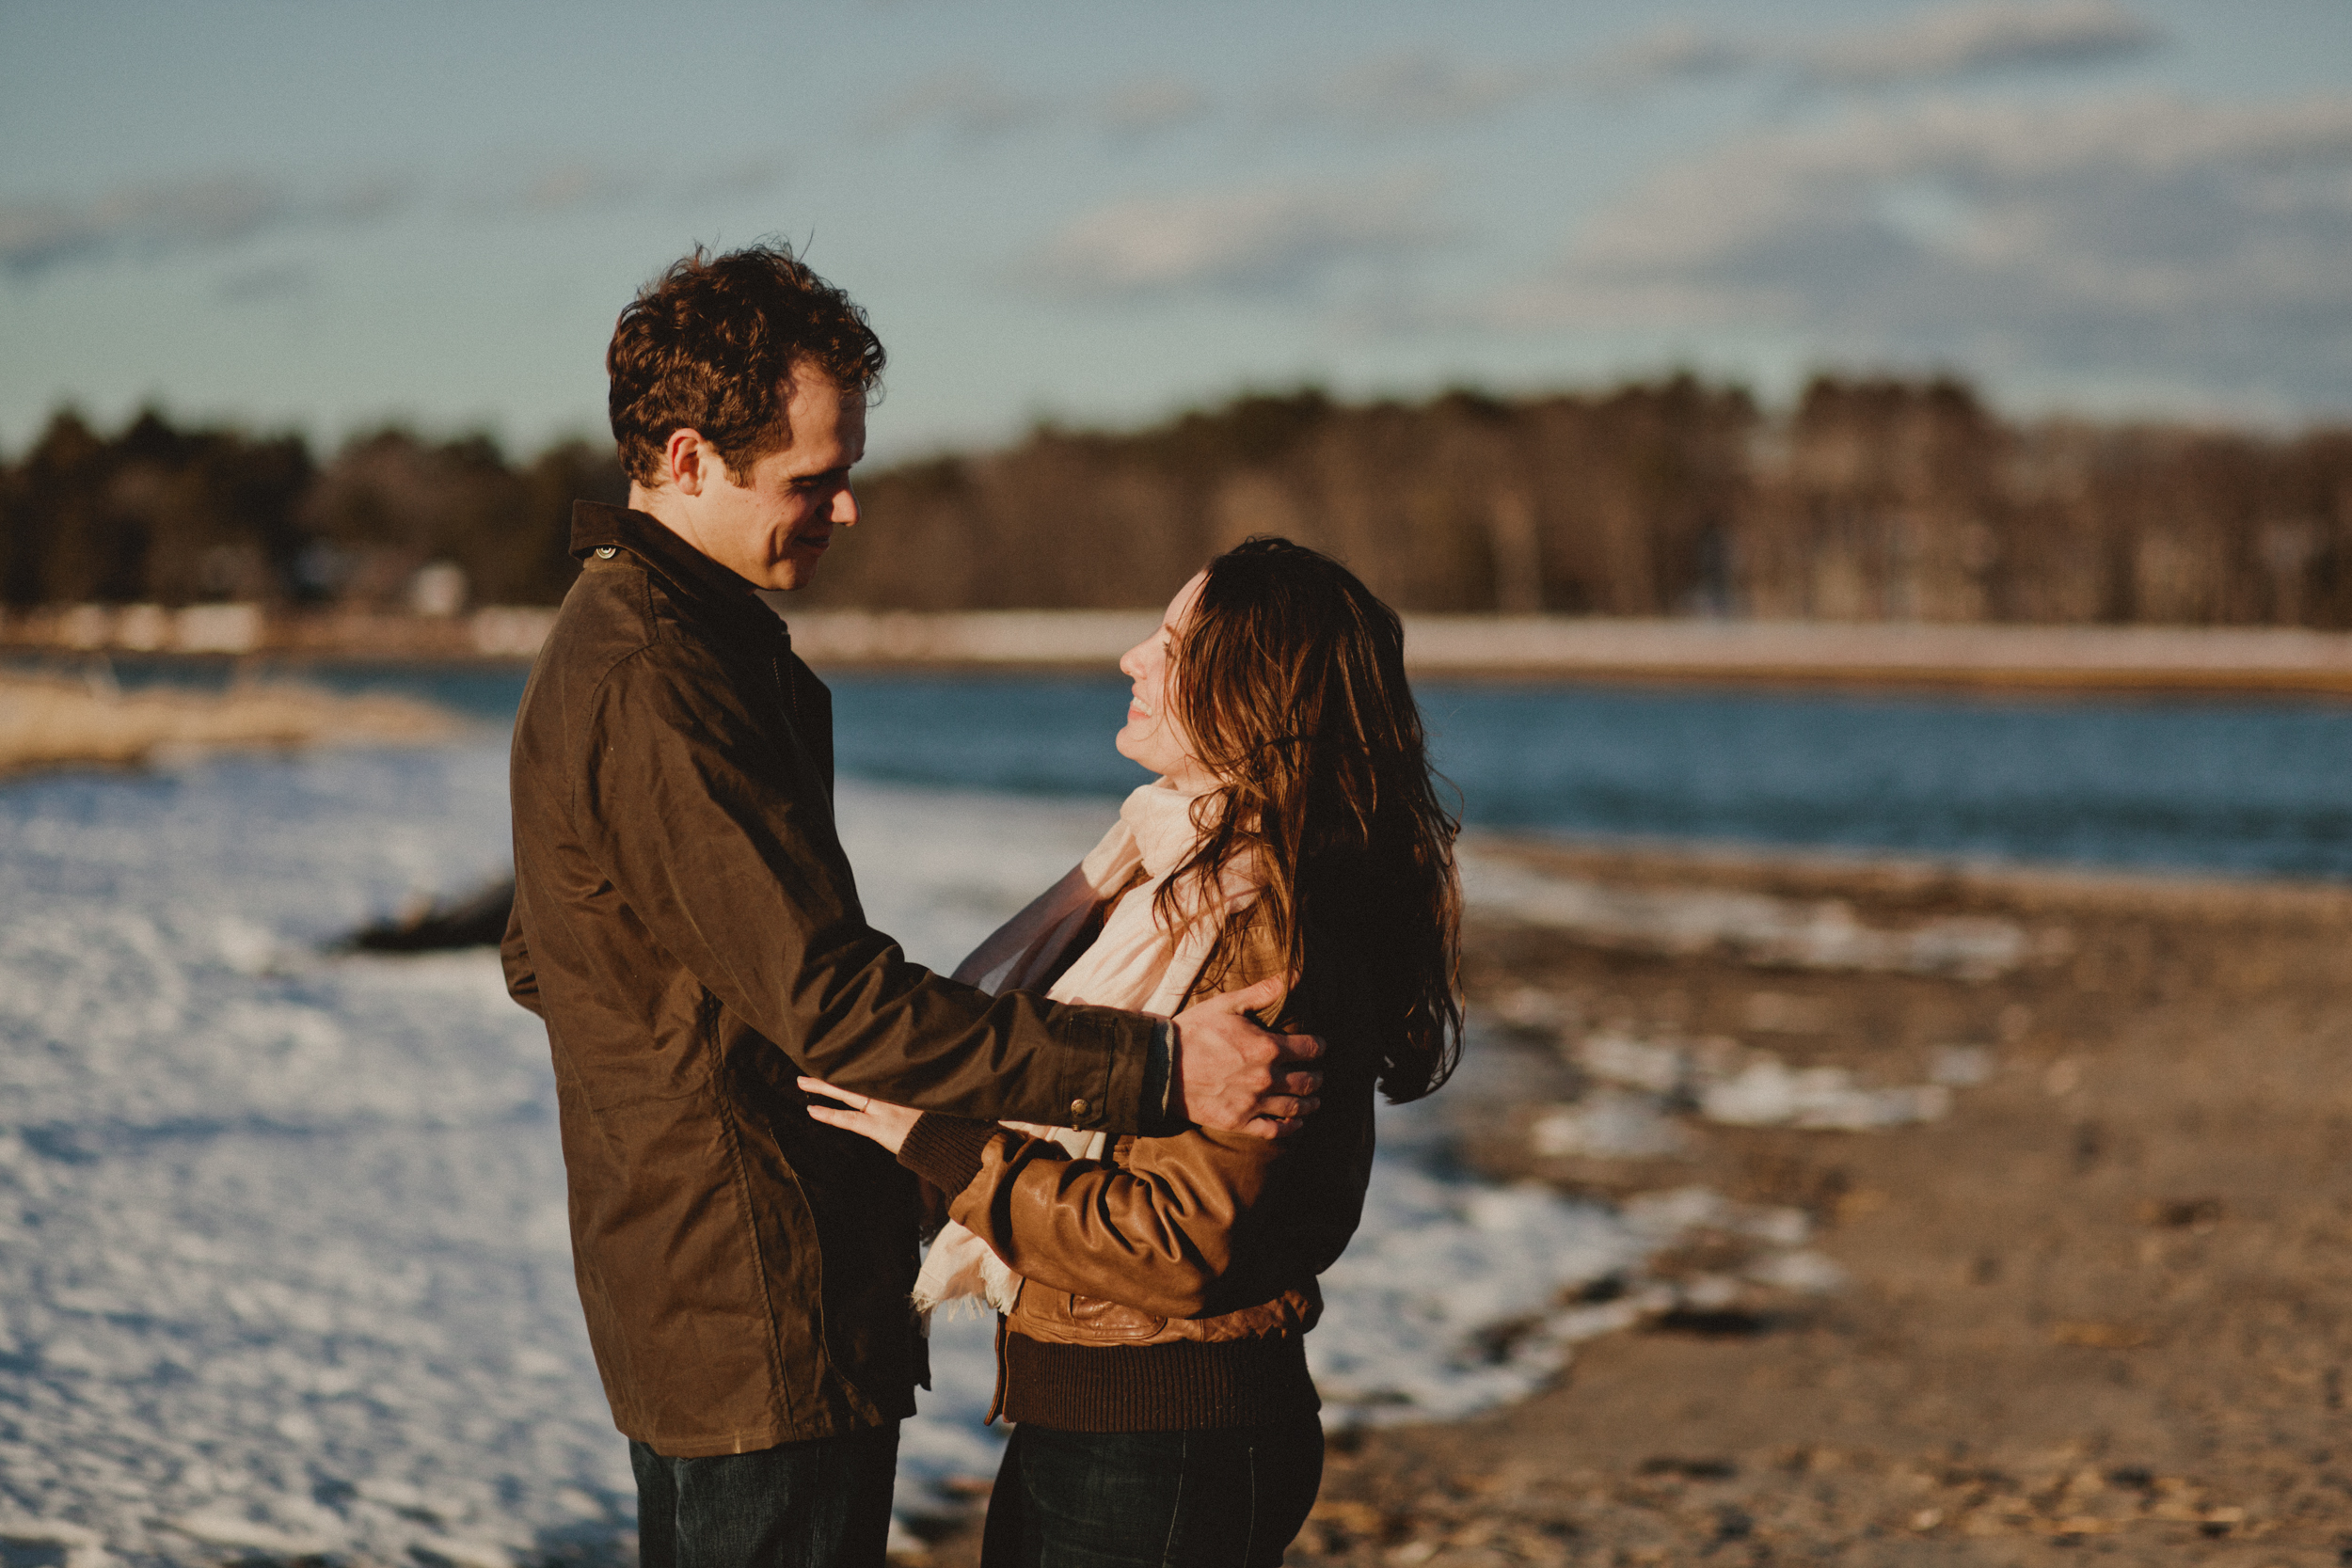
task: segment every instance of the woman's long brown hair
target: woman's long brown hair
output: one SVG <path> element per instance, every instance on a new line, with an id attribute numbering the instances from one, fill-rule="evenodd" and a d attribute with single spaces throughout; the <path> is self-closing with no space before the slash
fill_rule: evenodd
<path id="1" fill-rule="evenodd" d="M 1246 855 L 1262 890 L 1256 901 L 1228 916 L 1218 950 L 1223 970 L 1260 943 L 1283 958 L 1294 979 L 1291 1013 L 1311 1022 L 1339 1048 L 1378 1045 L 1378 1086 L 1393 1101 L 1413 1101 L 1441 1085 L 1459 1059 L 1462 1022 L 1458 987 L 1460 897 L 1452 849 L 1460 823 L 1440 805 L 1419 710 L 1405 678 L 1401 620 L 1337 561 L 1281 538 L 1259 536 L 1213 560 L 1174 656 L 1173 707 L 1200 760 L 1221 783 L 1194 808 L 1203 839 L 1158 893 L 1161 920 L 1173 926 L 1181 907 L 1206 908 L 1227 863 Z"/>

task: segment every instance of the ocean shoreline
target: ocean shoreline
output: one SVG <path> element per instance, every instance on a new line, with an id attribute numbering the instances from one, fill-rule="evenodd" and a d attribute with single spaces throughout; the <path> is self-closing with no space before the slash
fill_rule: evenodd
<path id="1" fill-rule="evenodd" d="M 2352 633 L 2264 626 L 2073 626 L 1469 615 L 1406 618 L 1407 664 L 1422 678 L 1582 683 L 1921 689 L 2021 693 L 2352 697 Z M 553 622 L 552 609 L 497 605 L 446 617 L 344 612 L 266 613 L 258 606 L 205 605 L 186 608 L 86 606 L 16 612 L 0 622 L 0 657 L 75 660 L 119 655 L 285 664 L 436 662 L 506 667 L 529 662 Z M 829 610 L 789 611 L 797 648 L 820 670 L 1110 673 L 1120 653 L 1151 631 L 1153 611 L 1002 610 L 930 614 Z"/>
<path id="2" fill-rule="evenodd" d="M 1462 1419 L 1336 1431 L 1322 1502 L 1291 1560 L 1357 1565 L 1734 1560 L 2010 1563 L 2025 1543 L 2093 1542 L 2134 1562 L 2330 1561 L 2338 1368 L 2352 1345 L 2352 1176 L 2343 1168 L 2352 889 L 2280 881 L 1709 846 L 1575 842 L 1485 831 L 1465 844 L 1473 887 L 1465 967 L 1482 1060 L 1426 1109 L 1445 1123 L 1443 1164 L 1513 1204 L 1545 1194 L 1679 1220 L 1642 1267 L 1509 1310 L 1463 1347 L 1471 1377 L 1565 1343 L 1567 1366 L 1529 1398 Z M 26 1123 L 82 1157 L 30 1247 L 73 1289 L 17 1323 L 25 1345 L 59 1345 L 58 1398 L 111 1378 L 202 1422 L 207 1459 L 317 1450 L 298 1417 L 356 1442 L 369 1399 L 388 1399 L 342 1528 L 392 1542 L 427 1502 L 446 1518 L 428 1546 L 516 1537 L 519 1504 L 442 1469 L 433 1422 L 472 1409 L 461 1390 L 488 1377 L 548 1452 L 517 1469 L 542 1524 L 565 1476 L 607 1477 L 614 1452 L 575 1332 L 543 1113 L 544 1044 L 482 960 L 326 956 L 345 923 L 412 887 L 459 890 L 501 852 L 502 755 L 479 734 L 444 768 L 419 752 L 323 752 L 283 788 L 241 764 L 88 821 L 43 788 L 38 846 L 77 917 L 25 922 L 43 942 L 19 995 L 84 997 L 28 1037 L 91 1053 L 79 1088 L 19 1052 Z M 988 845 L 951 828 L 921 789 L 852 789 L 844 826 L 881 925 L 934 955 L 968 944 L 976 887 L 1011 898 L 1067 863 L 1089 816 L 1052 801 L 1009 800 Z M 532 1361 L 412 1355 L 409 1308 L 382 1306 L 375 1245 L 439 1234 L 419 1219 L 489 1191 L 537 1195 L 522 1238 L 479 1215 L 443 1240 L 486 1248 L 436 1288 Z M 271 1478 L 188 1480 L 137 1469 L 175 1500 L 146 1512 L 261 1563 L 294 1562 L 298 1519 L 197 1509 L 203 1495 L 276 1497 Z M 517 1564 L 623 1557 L 625 1476 L 587 1487 L 596 1513 L 512 1547 Z M 292 1293 L 268 1362 L 240 1360 L 250 1329 L 206 1292 L 255 1278 Z M 246 1258 L 155 1245 L 154 1227 L 195 1235 L 222 1214 L 278 1220 L 286 1239 Z M 51 1402 L 22 1430 L 85 1475 L 91 1406 Z M 356 1139 L 391 1183 L 317 1182 L 318 1160 Z M 953 1568 L 974 1544 L 953 1518 L 923 1518 L 922 1561 Z M 135 1157 L 166 1186 L 131 1180 L 110 1206 L 65 1201 Z M 952 1445 L 930 1449 L 933 1469 L 969 1497 L 987 1472 Z M 72 1539 L 0 1519 L 0 1538 L 99 1545 L 100 1513 Z M 490 1292 L 501 1269 L 529 1267 L 545 1289 Z M 304 1382 L 343 1366 L 379 1370 L 358 1386 Z M 885 869 L 912 859 L 928 869 L 894 892 Z M 12 1169 L 51 1169 L 28 1144 Z"/>

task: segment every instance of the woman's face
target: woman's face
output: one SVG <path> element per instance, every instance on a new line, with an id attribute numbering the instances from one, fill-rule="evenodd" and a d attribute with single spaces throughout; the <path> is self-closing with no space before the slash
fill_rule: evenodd
<path id="1" fill-rule="evenodd" d="M 1215 780 L 1193 754 L 1191 739 L 1172 709 L 1174 649 L 1188 623 L 1205 579 L 1198 573 L 1172 598 L 1157 630 L 1120 657 L 1120 668 L 1134 682 L 1127 717 L 1114 742 L 1119 752 L 1148 769 L 1168 776 L 1179 788 L 1197 792 L 1213 786 Z"/>

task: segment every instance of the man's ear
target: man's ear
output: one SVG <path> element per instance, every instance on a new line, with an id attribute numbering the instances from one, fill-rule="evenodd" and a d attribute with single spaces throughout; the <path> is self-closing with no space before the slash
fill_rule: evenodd
<path id="1" fill-rule="evenodd" d="M 710 471 L 720 461 L 717 452 L 698 432 L 688 427 L 680 427 L 671 433 L 665 444 L 664 459 L 668 483 L 682 494 L 698 497 L 710 476 Z"/>

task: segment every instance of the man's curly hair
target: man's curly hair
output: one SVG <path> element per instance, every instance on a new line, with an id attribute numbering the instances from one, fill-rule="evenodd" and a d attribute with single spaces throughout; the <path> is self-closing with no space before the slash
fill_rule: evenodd
<path id="1" fill-rule="evenodd" d="M 666 441 L 680 427 L 697 431 L 716 447 L 731 476 L 739 476 L 761 456 L 790 444 L 791 435 L 786 410 L 787 377 L 802 372 L 820 372 L 849 395 L 875 401 L 886 356 L 862 308 L 814 273 L 780 241 L 711 256 L 699 245 L 647 285 L 620 315 L 607 356 L 610 420 L 623 467 L 632 480 L 651 489 L 664 483 Z"/>

